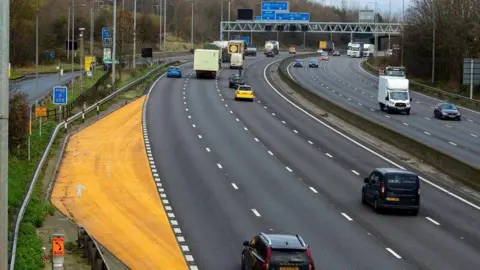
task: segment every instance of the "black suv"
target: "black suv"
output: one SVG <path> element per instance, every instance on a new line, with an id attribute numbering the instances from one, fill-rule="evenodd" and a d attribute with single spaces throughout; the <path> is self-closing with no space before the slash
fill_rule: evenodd
<path id="1" fill-rule="evenodd" d="M 245 85 L 244 80 L 239 74 L 235 74 L 230 78 L 229 83 L 229 88 L 234 88 L 238 86 L 239 85 Z"/>
<path id="2" fill-rule="evenodd" d="M 294 235 L 288 234 L 269 234 L 261 233 L 249 241 L 245 241 L 243 244 L 244 248 L 242 252 L 242 270 L 250 269 L 261 270 L 277 270 L 284 269 L 307 270 L 315 270 L 315 266 L 308 246 L 298 234 Z"/>
<path id="3" fill-rule="evenodd" d="M 384 209 L 390 209 L 407 210 L 411 211 L 413 215 L 417 215 L 420 208 L 420 183 L 418 175 L 412 172 L 395 168 L 377 168 L 371 173 L 369 177 L 364 179 L 364 184 L 362 188 L 362 203 L 372 205 L 376 212 L 379 212 Z"/>

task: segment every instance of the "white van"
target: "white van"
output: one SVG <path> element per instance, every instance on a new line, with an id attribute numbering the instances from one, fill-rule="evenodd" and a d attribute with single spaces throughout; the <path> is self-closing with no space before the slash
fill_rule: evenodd
<path id="1" fill-rule="evenodd" d="M 233 53 L 231 54 L 230 63 L 230 69 L 243 69 L 243 54 L 239 53 Z"/>
<path id="2" fill-rule="evenodd" d="M 404 112 L 409 116 L 411 109 L 411 103 L 412 99 L 409 95 L 409 80 L 401 77 L 379 76 L 378 93 L 378 101 L 381 111 L 387 111 L 387 113 L 396 112 Z"/>

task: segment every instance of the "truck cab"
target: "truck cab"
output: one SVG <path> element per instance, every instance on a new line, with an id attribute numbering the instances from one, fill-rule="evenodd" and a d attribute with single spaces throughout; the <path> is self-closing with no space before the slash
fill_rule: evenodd
<path id="1" fill-rule="evenodd" d="M 289 54 L 296 54 L 296 48 L 294 46 L 290 46 L 289 49 Z"/>
<path id="2" fill-rule="evenodd" d="M 386 76 L 397 77 L 406 78 L 406 68 L 404 67 L 399 67 L 387 66 L 384 72 Z"/>
<path id="3" fill-rule="evenodd" d="M 410 114 L 411 108 L 411 103 L 412 99 L 409 95 L 409 80 L 401 77 L 379 76 L 378 93 L 378 101 L 381 111 L 385 111 L 388 113 L 396 112 Z"/>
<path id="4" fill-rule="evenodd" d="M 355 43 L 351 45 L 351 52 L 350 57 L 355 58 L 361 58 L 362 56 L 362 49 L 360 44 L 356 43 Z"/>

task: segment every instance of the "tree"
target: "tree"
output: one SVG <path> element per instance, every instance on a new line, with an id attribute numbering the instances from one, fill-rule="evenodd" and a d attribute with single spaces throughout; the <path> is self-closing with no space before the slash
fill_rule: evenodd
<path id="1" fill-rule="evenodd" d="M 29 116 L 29 106 L 27 96 L 20 92 L 15 93 L 17 94 L 11 94 L 10 98 L 9 109 L 9 148 L 9 152 L 14 155 L 17 155 L 17 157 L 21 157 L 22 152 L 18 150 L 21 149 L 25 146 L 28 134 Z"/>

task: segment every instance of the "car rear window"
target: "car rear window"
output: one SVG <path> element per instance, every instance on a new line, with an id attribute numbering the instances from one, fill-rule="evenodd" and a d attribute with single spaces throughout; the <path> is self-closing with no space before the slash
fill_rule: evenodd
<path id="1" fill-rule="evenodd" d="M 248 91 L 252 90 L 251 87 L 247 86 L 240 86 L 239 89 L 240 90 Z"/>
<path id="2" fill-rule="evenodd" d="M 386 183 L 389 188 L 394 189 L 413 189 L 417 187 L 418 177 L 419 176 L 407 174 L 387 174 L 386 177 Z"/>
<path id="3" fill-rule="evenodd" d="M 305 250 L 285 249 L 273 249 L 271 252 L 270 262 L 275 263 L 297 263 L 308 262 L 308 257 Z"/>

